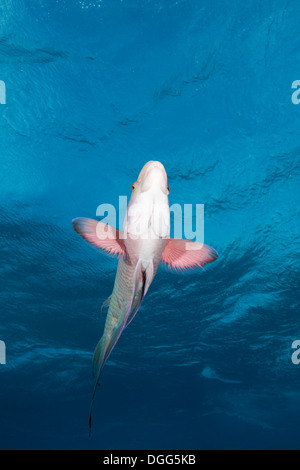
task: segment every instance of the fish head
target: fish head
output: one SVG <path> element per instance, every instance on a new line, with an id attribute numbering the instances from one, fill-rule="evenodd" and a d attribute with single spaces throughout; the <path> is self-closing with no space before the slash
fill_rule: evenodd
<path id="1" fill-rule="evenodd" d="M 170 219 L 169 202 L 168 198 L 170 191 L 167 174 L 163 164 L 157 161 L 149 161 L 143 168 L 140 173 L 137 180 L 131 185 L 132 193 L 128 206 L 123 228 L 125 232 L 139 238 L 146 238 L 153 237 L 154 239 L 161 238 L 168 238 L 170 234 Z"/>

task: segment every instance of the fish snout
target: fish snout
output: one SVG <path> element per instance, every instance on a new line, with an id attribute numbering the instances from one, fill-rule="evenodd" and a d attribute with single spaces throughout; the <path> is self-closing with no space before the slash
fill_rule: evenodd
<path id="1" fill-rule="evenodd" d="M 149 165 L 146 171 L 142 180 L 142 184 L 141 191 L 145 192 L 155 188 L 160 189 L 163 193 L 167 194 L 167 175 L 163 164 L 157 161 L 152 161 Z"/>

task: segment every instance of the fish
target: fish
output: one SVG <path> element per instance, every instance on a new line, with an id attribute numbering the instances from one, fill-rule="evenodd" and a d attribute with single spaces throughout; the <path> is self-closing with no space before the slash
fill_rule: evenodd
<path id="1" fill-rule="evenodd" d="M 144 165 L 137 179 L 131 186 L 132 193 L 127 209 L 123 226 L 123 231 L 97 220 L 79 217 L 72 221 L 74 230 L 84 239 L 105 253 L 119 258 L 117 270 L 112 294 L 103 304 L 101 311 L 104 307 L 108 308 L 103 334 L 94 351 L 93 362 L 95 377 L 90 408 L 89 427 L 91 435 L 91 426 L 92 408 L 103 367 L 117 343 L 121 335 L 136 316 L 154 278 L 161 262 L 175 270 L 180 271 L 203 266 L 214 261 L 219 257 L 215 249 L 200 242 L 174 238 L 170 238 L 170 220 L 169 197 L 170 189 L 167 175 L 164 165 L 157 161 L 149 161 Z"/>

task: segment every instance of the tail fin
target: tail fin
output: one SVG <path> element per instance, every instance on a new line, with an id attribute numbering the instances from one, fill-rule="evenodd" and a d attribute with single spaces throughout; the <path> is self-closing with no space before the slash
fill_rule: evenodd
<path id="1" fill-rule="evenodd" d="M 97 387 L 101 372 L 103 366 L 105 361 L 105 352 L 103 355 L 103 349 L 104 337 L 102 337 L 98 343 L 95 349 L 93 359 L 93 369 L 95 377 L 92 395 L 91 406 L 90 405 L 89 426 L 89 437 L 91 437 L 91 430 L 92 410 L 93 404 Z M 96 366 L 96 371 L 95 369 Z"/>

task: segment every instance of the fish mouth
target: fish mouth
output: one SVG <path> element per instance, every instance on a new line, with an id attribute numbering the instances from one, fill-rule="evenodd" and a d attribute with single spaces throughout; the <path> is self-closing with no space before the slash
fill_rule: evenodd
<path id="1" fill-rule="evenodd" d="M 162 192 L 167 194 L 167 175 L 163 164 L 157 161 L 149 162 L 150 163 L 146 170 L 146 171 L 142 179 L 142 185 L 141 192 L 145 192 L 152 188 L 160 188 Z"/>

